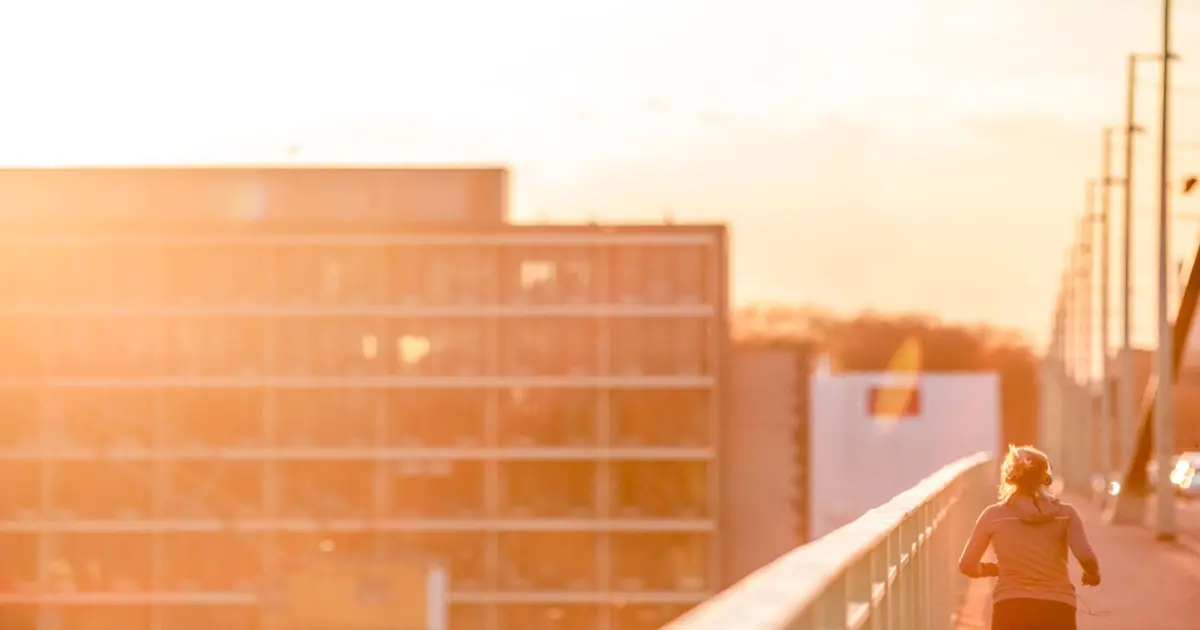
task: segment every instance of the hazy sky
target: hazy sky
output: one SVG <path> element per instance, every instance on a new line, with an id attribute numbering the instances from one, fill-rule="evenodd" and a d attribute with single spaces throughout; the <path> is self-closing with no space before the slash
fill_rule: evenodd
<path id="1" fill-rule="evenodd" d="M 657 220 L 667 211 L 680 220 L 725 220 L 733 226 L 736 299 L 805 302 L 838 308 L 921 309 L 953 319 L 984 320 L 1022 328 L 1041 340 L 1076 215 L 1082 210 L 1084 179 L 1099 170 L 1099 126 L 1122 120 L 1125 53 L 1158 49 L 1159 0 L 740 0 L 610 0 L 584 3 L 567 0 L 282 1 L 256 0 L 66 2 L 43 0 L 0 7 L 0 160 L 7 162 L 278 161 L 294 143 L 304 160 L 506 162 L 514 167 L 516 216 L 530 220 Z M 1200 4 L 1180 0 L 1177 11 L 1177 143 L 1200 142 L 1200 66 Z M 1138 324 L 1151 318 L 1154 155 L 1157 139 L 1154 133 L 1142 139 L 1136 233 Z M 1155 129 L 1157 68 L 1146 64 L 1139 99 L 1143 123 Z M 1179 224 L 1176 257 L 1194 244 L 1195 222 Z M 1179 150 L 1178 172 L 1200 168 L 1200 149 Z M 1176 203 L 1178 210 L 1200 212 L 1200 198 Z"/>

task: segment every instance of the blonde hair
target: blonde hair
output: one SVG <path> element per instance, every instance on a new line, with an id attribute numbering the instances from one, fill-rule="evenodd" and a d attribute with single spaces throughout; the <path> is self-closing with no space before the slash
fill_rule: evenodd
<path id="1" fill-rule="evenodd" d="M 1007 501 L 1020 493 L 1036 498 L 1045 493 L 1045 487 L 1051 479 L 1052 472 L 1049 459 L 1043 452 L 1031 446 L 1019 446 L 1010 445 L 1006 456 L 1002 464 L 1000 477 L 999 496 L 1000 501 Z"/>

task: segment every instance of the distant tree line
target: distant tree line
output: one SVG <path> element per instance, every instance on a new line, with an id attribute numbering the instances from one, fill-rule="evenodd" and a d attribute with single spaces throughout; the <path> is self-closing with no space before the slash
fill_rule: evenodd
<path id="1" fill-rule="evenodd" d="M 921 348 L 921 370 L 926 371 L 994 371 L 999 375 L 1001 391 L 1002 439 L 1005 443 L 1037 443 L 1039 359 L 1027 340 L 1019 333 L 984 325 L 968 326 L 943 322 L 925 315 L 866 312 L 851 316 L 841 316 L 817 308 L 764 304 L 756 304 L 736 310 L 732 323 L 735 340 L 762 343 L 807 344 L 826 355 L 836 369 L 852 371 L 883 371 L 905 342 L 915 340 Z"/>

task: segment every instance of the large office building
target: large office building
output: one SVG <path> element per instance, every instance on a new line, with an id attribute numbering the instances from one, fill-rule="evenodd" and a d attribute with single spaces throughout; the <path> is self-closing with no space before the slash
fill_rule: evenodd
<path id="1" fill-rule="evenodd" d="M 439 567 L 448 585 L 420 591 L 433 630 L 654 630 L 720 586 L 719 444 L 726 351 L 726 238 L 722 226 L 522 226 L 506 223 L 504 170 L 226 169 L 0 171 L 0 562 L 0 630 L 300 630 L 304 606 L 342 620 L 344 630 L 372 628 L 371 610 L 412 609 L 413 594 L 379 571 L 389 563 Z M 304 582 L 299 566 L 341 566 Z"/>

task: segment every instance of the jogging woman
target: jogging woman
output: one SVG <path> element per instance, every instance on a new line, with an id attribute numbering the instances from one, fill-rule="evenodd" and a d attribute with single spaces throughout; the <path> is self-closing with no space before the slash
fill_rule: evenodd
<path id="1" fill-rule="evenodd" d="M 1101 580 L 1098 560 L 1088 541 L 1081 518 L 1073 506 L 1062 502 L 1048 491 L 1053 479 L 1049 459 L 1035 447 L 1010 447 L 1002 466 L 999 502 L 986 508 L 979 517 L 960 558 L 959 570 L 970 578 L 998 577 L 993 594 L 992 630 L 1076 630 L 1076 593 L 1068 573 L 1068 548 L 1084 569 L 1082 585 L 1097 586 Z M 997 563 L 980 563 L 989 544 L 993 547 Z"/>

